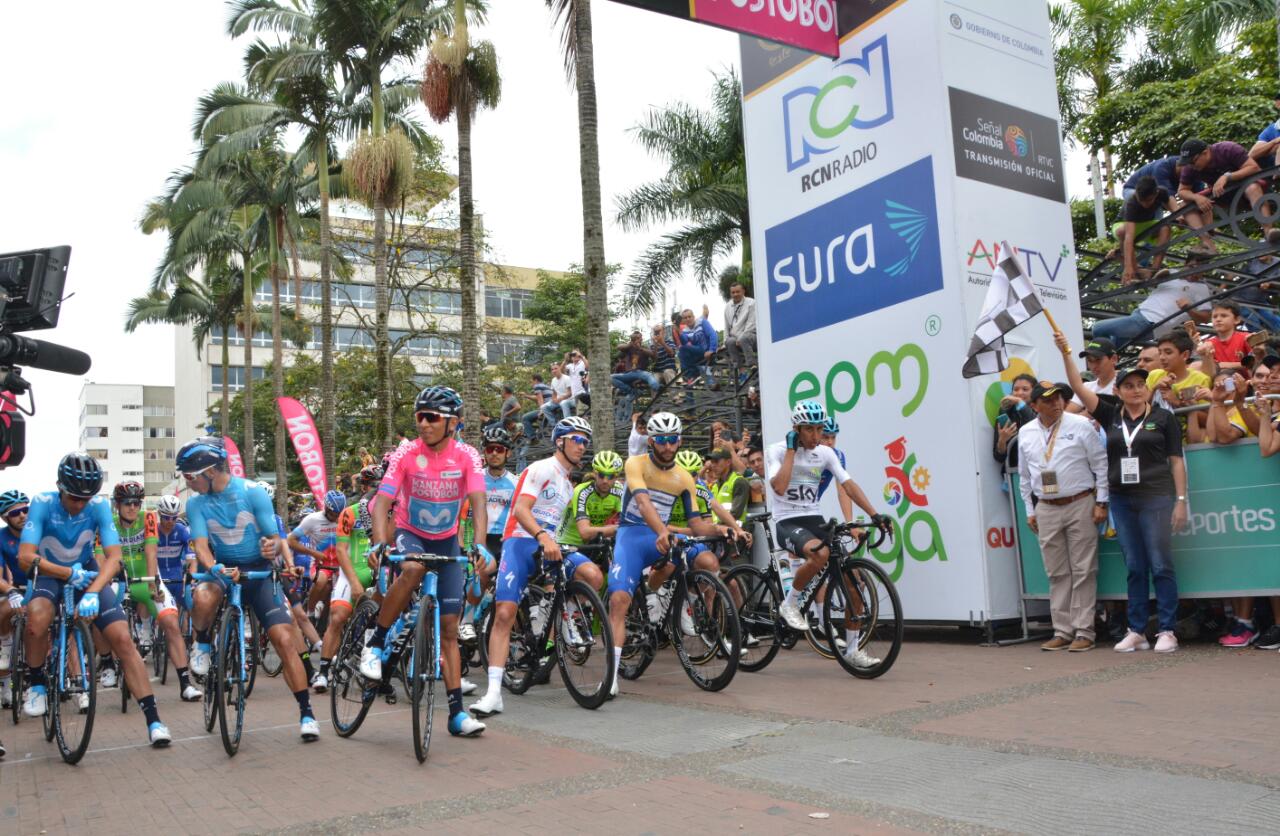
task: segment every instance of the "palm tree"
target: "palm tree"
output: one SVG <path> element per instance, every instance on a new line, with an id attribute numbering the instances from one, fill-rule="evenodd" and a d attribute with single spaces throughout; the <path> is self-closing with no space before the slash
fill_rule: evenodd
<path id="1" fill-rule="evenodd" d="M 638 230 L 651 225 L 685 221 L 683 228 L 665 235 L 647 248 L 628 280 L 623 304 L 625 310 L 636 312 L 651 309 L 671 281 L 679 275 L 686 262 L 692 262 L 695 277 L 703 291 L 714 284 L 718 272 L 716 262 L 741 243 L 741 271 L 750 276 L 750 234 L 741 110 L 741 82 L 733 70 L 715 76 L 711 110 L 702 111 L 682 102 L 651 113 L 634 131 L 644 148 L 666 159 L 669 170 L 663 178 L 630 191 L 618 200 L 617 222 L 626 230 Z"/>
<path id="2" fill-rule="evenodd" d="M 470 440 L 478 445 L 480 431 L 479 324 L 477 309 L 476 255 L 472 185 L 471 123 L 479 108 L 495 108 L 500 98 L 501 84 L 495 48 L 489 41 L 471 42 L 467 30 L 467 0 L 453 0 L 452 34 L 439 36 L 432 44 L 429 58 L 424 69 L 421 94 L 430 116 L 438 122 L 445 122 L 451 115 L 456 118 L 458 141 L 459 236 L 464 420 Z M 483 7 L 479 5 L 478 18 L 482 15 Z"/>
<path id="3" fill-rule="evenodd" d="M 604 247 L 598 140 L 597 100 L 594 74 L 593 41 L 590 0 L 547 0 L 547 5 L 561 25 L 561 40 L 567 77 L 575 83 L 577 92 L 584 249 L 583 258 L 588 326 L 587 351 L 590 367 L 597 370 L 597 378 L 603 380 L 603 374 L 612 367 L 609 334 L 608 282 Z M 593 427 L 597 449 L 613 449 L 613 386 L 597 384 L 592 391 L 593 411 L 597 419 Z"/>
<path id="4" fill-rule="evenodd" d="M 1154 13 L 1162 22 L 1166 31 L 1180 34 L 1189 54 L 1202 64 L 1220 55 L 1224 39 L 1237 34 L 1245 27 L 1255 23 L 1280 19 L 1280 0 L 1179 0 L 1175 2 L 1167 1 L 1155 4 Z"/>

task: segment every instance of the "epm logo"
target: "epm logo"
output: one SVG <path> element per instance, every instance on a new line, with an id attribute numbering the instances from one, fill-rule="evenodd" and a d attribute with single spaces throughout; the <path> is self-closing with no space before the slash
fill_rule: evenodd
<path id="1" fill-rule="evenodd" d="M 782 340 L 942 289 L 942 275 L 932 163 L 928 156 L 870 184 L 765 231 L 768 260 L 768 293 L 774 341 Z"/>
<path id="2" fill-rule="evenodd" d="M 783 95 L 782 106 L 788 171 L 794 171 L 821 157 L 840 151 L 849 130 L 874 128 L 893 120 L 894 112 L 888 41 L 886 35 L 865 46 L 860 56 L 839 61 L 831 67 L 831 78 L 820 86 L 806 85 Z M 875 157 L 876 150 L 873 142 L 830 160 L 818 160 L 822 165 L 805 175 L 803 189 L 807 190 Z"/>
<path id="3" fill-rule="evenodd" d="M 892 540 L 885 540 L 879 549 L 871 550 L 871 554 L 882 563 L 893 564 L 889 575 L 895 583 L 902 577 L 906 556 L 918 562 L 926 562 L 935 558 L 940 561 L 947 561 L 947 555 L 936 519 L 928 509 L 929 503 L 927 492 L 933 481 L 929 469 L 918 463 L 915 453 L 909 453 L 905 437 L 900 437 L 884 446 L 890 463 L 883 469 L 887 480 L 883 490 L 883 497 L 891 510 L 889 515 L 894 527 Z"/>

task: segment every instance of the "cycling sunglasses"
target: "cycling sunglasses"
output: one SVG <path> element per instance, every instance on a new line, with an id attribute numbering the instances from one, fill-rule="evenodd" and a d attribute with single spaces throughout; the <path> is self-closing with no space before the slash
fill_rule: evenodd
<path id="1" fill-rule="evenodd" d="M 29 513 L 29 507 L 23 507 L 7 511 L 4 517 L 12 518 Z"/>
<path id="2" fill-rule="evenodd" d="M 500 444 L 494 444 L 490 445 L 487 445 L 484 449 L 485 454 L 504 453 L 510 452 L 508 447 Z"/>
<path id="3" fill-rule="evenodd" d="M 181 472 L 182 477 L 187 481 L 191 481 L 198 477 L 207 473 L 214 468 L 214 464 L 198 471 L 187 473 L 189 472 Z"/>
<path id="4" fill-rule="evenodd" d="M 651 439 L 655 444 L 664 445 L 670 445 L 679 444 L 681 440 L 681 435 L 675 434 L 671 435 L 666 435 L 652 436 Z"/>
<path id="5" fill-rule="evenodd" d="M 430 424 L 434 424 L 444 420 L 448 417 L 440 413 L 423 411 L 415 414 L 415 419 L 420 422 L 425 421 Z"/>
<path id="6" fill-rule="evenodd" d="M 565 436 L 566 439 L 585 446 L 589 444 L 591 439 L 585 436 L 584 435 L 571 435 Z"/>
<path id="7" fill-rule="evenodd" d="M 128 500 L 121 500 L 118 504 L 122 506 L 133 507 L 140 507 L 142 504 L 142 500 L 134 499 Z"/>
<path id="8" fill-rule="evenodd" d="M 162 521 L 173 522 L 179 520 L 179 515 L 171 515 L 159 514 L 159 519 Z"/>

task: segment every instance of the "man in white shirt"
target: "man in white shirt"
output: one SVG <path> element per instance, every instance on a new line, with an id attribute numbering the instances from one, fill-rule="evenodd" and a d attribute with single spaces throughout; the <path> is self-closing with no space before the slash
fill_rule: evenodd
<path id="1" fill-rule="evenodd" d="M 564 363 L 564 370 L 570 386 L 571 396 L 576 408 L 577 401 L 582 400 L 589 405 L 589 401 L 583 398 L 587 391 L 584 379 L 587 368 L 585 357 L 579 350 L 574 349 L 569 352 Z"/>
<path id="2" fill-rule="evenodd" d="M 1203 283 L 1204 273 L 1196 273 L 1163 281 L 1151 290 L 1147 298 L 1128 316 L 1098 321 L 1093 328 L 1092 337 L 1112 340 L 1117 348 L 1122 348 L 1135 339 L 1154 334 L 1158 336 L 1178 328 L 1190 317 L 1198 323 L 1209 322 L 1212 306 L 1205 301 L 1212 295 L 1212 289 Z M 1188 258 L 1188 266 L 1194 259 Z"/>
<path id="3" fill-rule="evenodd" d="M 1039 418 L 1024 425 L 1018 432 L 1020 490 L 1029 526 L 1037 535 L 1050 588 L 1050 607 L 1054 636 L 1040 647 L 1044 650 L 1088 651 L 1094 648 L 1098 525 L 1107 518 L 1108 488 L 1108 467 L 1106 451 L 1100 437 L 1087 417 L 1064 412 L 1065 401 L 1072 391 L 1066 384 L 1042 381 L 1032 390 L 1031 403 Z"/>
<path id="4" fill-rule="evenodd" d="M 551 383 L 553 394 L 552 402 L 558 407 L 562 417 L 567 418 L 574 415 L 574 400 L 572 392 L 572 385 L 569 377 L 561 364 L 554 364 L 551 368 L 553 376 Z"/>
<path id="5" fill-rule="evenodd" d="M 643 413 L 635 412 L 632 416 L 632 426 L 628 441 L 628 456 L 637 456 L 644 455 L 648 448 L 648 435 L 646 422 L 641 419 Z"/>
<path id="6" fill-rule="evenodd" d="M 757 346 L 755 300 L 746 296 L 744 285 L 735 281 L 730 287 L 730 303 L 725 310 L 725 346 L 731 366 L 741 368 L 754 365 Z"/>
<path id="7" fill-rule="evenodd" d="M 1111 340 L 1104 338 L 1098 338 L 1089 341 L 1079 356 L 1085 359 L 1088 371 L 1094 376 L 1093 380 L 1084 382 L 1084 386 L 1096 394 L 1114 394 L 1117 359 L 1117 352 Z M 1078 414 L 1085 412 L 1084 406 L 1079 397 L 1075 395 L 1067 406 L 1067 411 Z"/>

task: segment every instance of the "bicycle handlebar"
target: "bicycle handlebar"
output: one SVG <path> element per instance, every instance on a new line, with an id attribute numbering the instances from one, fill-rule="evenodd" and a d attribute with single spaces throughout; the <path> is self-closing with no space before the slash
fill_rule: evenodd
<path id="1" fill-rule="evenodd" d="M 239 571 L 239 581 L 264 579 L 272 577 L 276 572 L 273 570 L 256 570 L 252 571 Z M 220 582 L 224 579 L 229 579 L 229 575 L 225 574 L 216 574 L 212 572 L 198 572 L 191 575 L 192 579 L 199 582 Z"/>
<path id="2" fill-rule="evenodd" d="M 387 552 L 384 556 L 388 562 L 397 563 L 406 561 L 427 564 L 465 563 L 469 561 L 468 557 L 462 555 L 454 556 L 427 554 L 409 554 L 398 552 Z"/>
<path id="3" fill-rule="evenodd" d="M 859 530 L 868 532 L 866 543 L 867 548 L 877 548 L 887 538 L 892 540 L 892 532 L 875 524 L 871 521 L 857 521 L 841 523 L 833 518 L 821 527 L 823 541 L 830 545 L 836 538 L 844 536 L 852 536 L 853 532 Z"/>

